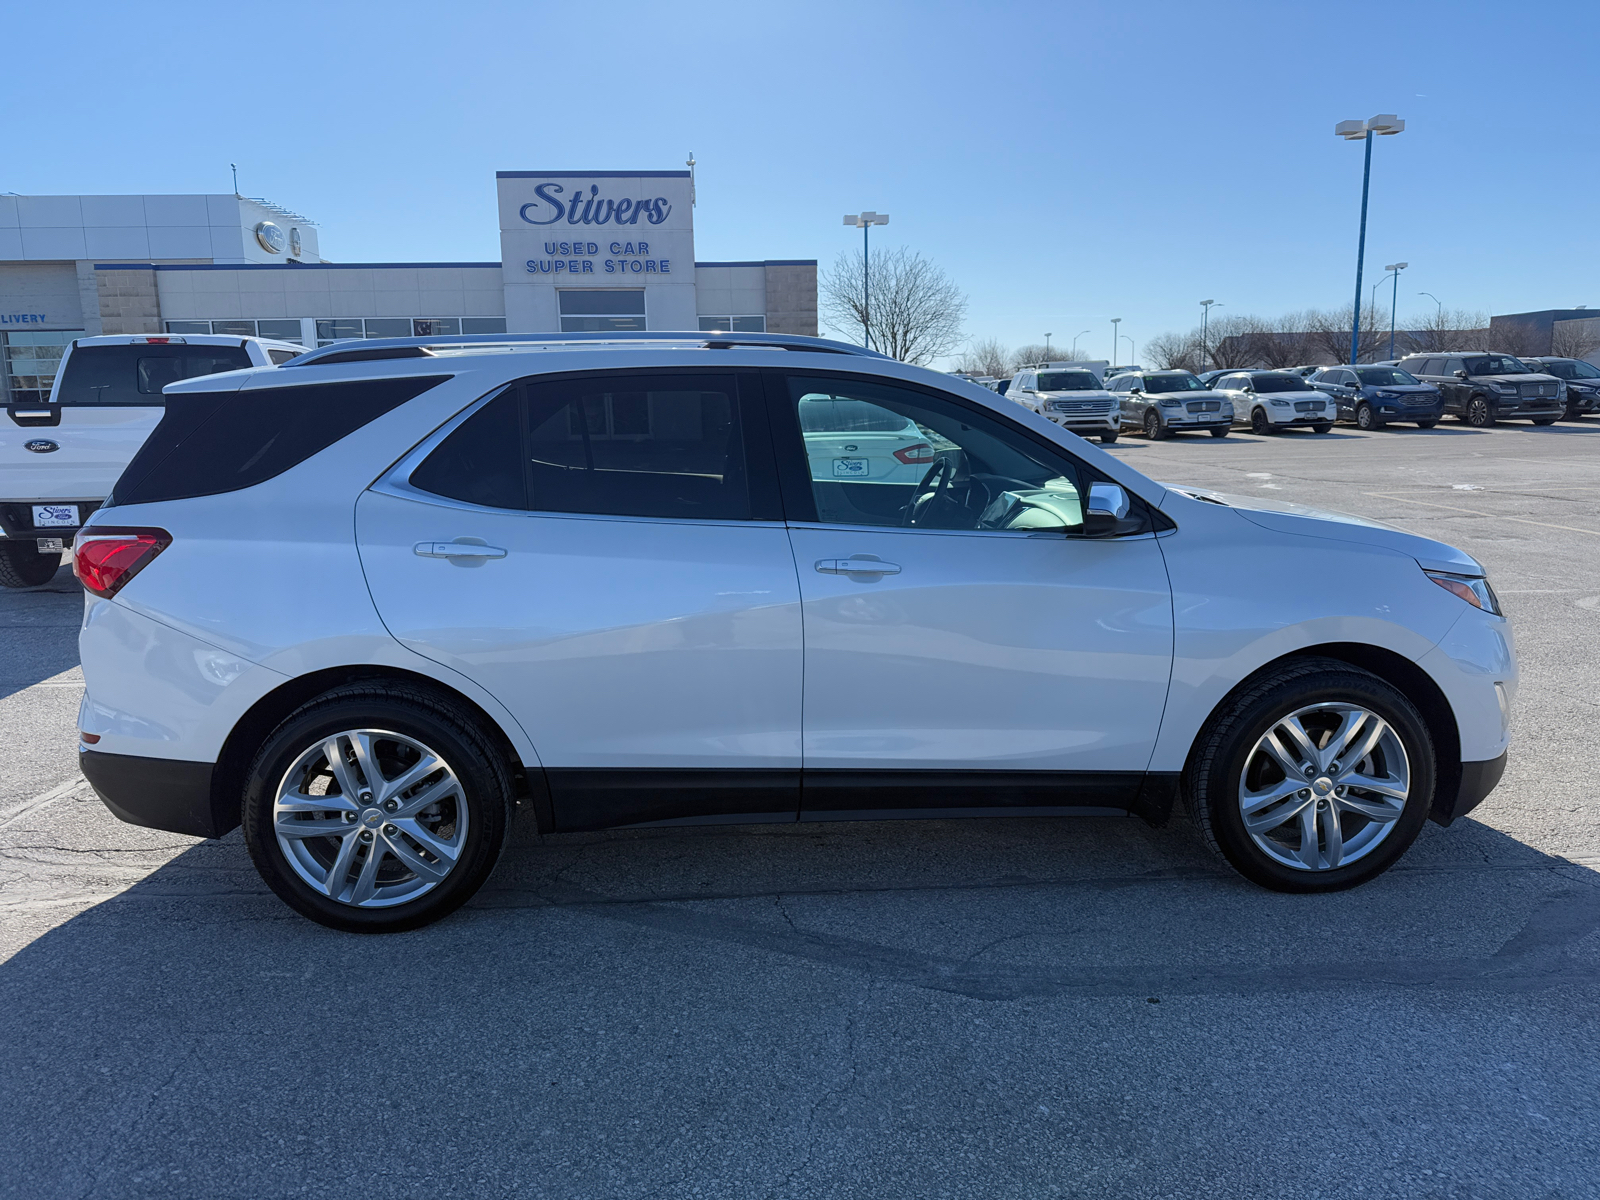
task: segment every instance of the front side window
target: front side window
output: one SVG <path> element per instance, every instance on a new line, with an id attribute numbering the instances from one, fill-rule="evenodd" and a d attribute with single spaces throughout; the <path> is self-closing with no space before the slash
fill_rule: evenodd
<path id="1" fill-rule="evenodd" d="M 1407 371 L 1397 368 L 1363 368 L 1355 373 L 1363 386 L 1402 386 L 1415 385 L 1420 382 Z"/>
<path id="2" fill-rule="evenodd" d="M 1089 371 L 1056 371 L 1040 373 L 1037 391 L 1102 390 L 1102 383 Z"/>
<path id="3" fill-rule="evenodd" d="M 1080 468 L 1064 454 L 1056 454 L 994 416 L 973 410 L 949 398 L 866 380 L 796 376 L 788 380 L 789 398 L 803 439 L 805 463 L 818 520 L 823 523 L 923 529 L 1074 533 L 1082 529 Z"/>

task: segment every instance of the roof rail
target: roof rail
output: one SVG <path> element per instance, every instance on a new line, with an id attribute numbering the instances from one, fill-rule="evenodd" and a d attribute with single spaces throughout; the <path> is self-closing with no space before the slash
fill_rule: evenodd
<path id="1" fill-rule="evenodd" d="M 798 335 L 735 333 L 719 331 L 619 331 L 609 332 L 524 334 L 488 334 L 401 338 L 347 339 L 305 352 L 282 364 L 282 368 L 323 364 L 460 354 L 568 350 L 609 347 L 641 347 L 655 345 L 684 345 L 709 349 L 760 348 L 887 358 L 879 352 L 849 343 Z"/>

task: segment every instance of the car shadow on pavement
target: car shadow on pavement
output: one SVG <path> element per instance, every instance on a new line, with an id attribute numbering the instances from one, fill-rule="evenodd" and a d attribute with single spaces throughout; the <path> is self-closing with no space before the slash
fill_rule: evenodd
<path id="1" fill-rule="evenodd" d="M 82 588 L 69 566 L 62 566 L 50 582 L 30 589 L 0 589 L 0 637 L 7 641 L 4 672 L 0 674 L 0 699 L 42 682 L 69 674 L 62 686 L 80 686 L 77 636 L 83 613 Z"/>

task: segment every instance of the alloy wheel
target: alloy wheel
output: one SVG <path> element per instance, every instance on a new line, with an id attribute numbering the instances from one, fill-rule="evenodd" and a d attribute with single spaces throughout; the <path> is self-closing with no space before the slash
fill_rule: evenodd
<path id="1" fill-rule="evenodd" d="M 1258 407 L 1252 410 L 1250 421 L 1252 433 L 1262 436 L 1268 435 L 1272 431 L 1270 421 L 1263 410 Z"/>
<path id="2" fill-rule="evenodd" d="M 1474 396 L 1468 402 L 1466 408 L 1467 423 L 1472 426 L 1481 428 L 1493 423 L 1493 416 L 1488 400 L 1481 396 Z"/>
<path id="3" fill-rule="evenodd" d="M 1238 801 L 1246 832 L 1261 851 L 1283 866 L 1306 871 L 1328 871 L 1351 864 L 1370 853 L 1392 833 L 1405 810 L 1412 775 L 1405 748 L 1395 730 L 1373 710 L 1350 703 L 1323 703 L 1296 710 L 1275 722 L 1257 741 L 1246 758 L 1238 786 Z"/>
<path id="4" fill-rule="evenodd" d="M 1356 423 L 1361 430 L 1371 430 L 1375 423 L 1371 405 L 1364 402 L 1357 407 L 1356 414 Z"/>
<path id="5" fill-rule="evenodd" d="M 442 757 L 418 740 L 384 730 L 356 729 L 326 736 L 300 754 L 279 783 L 272 810 L 273 832 L 288 864 L 306 884 L 331 900 L 361 908 L 383 908 L 414 900 L 439 886 L 455 868 L 467 841 L 468 811 L 460 780 Z"/>

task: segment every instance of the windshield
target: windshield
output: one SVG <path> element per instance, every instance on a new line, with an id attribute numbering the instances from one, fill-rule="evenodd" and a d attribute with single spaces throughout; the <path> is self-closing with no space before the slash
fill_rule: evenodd
<path id="1" fill-rule="evenodd" d="M 1037 391 L 1077 390 L 1099 390 L 1102 386 L 1100 380 L 1089 371 L 1062 371 L 1041 373 L 1038 378 Z"/>
<path id="2" fill-rule="evenodd" d="M 1206 386 L 1196 377 L 1190 374 L 1184 373 L 1175 375 L 1153 375 L 1144 377 L 1144 390 L 1149 393 L 1163 393 L 1190 390 L 1206 390 Z"/>
<path id="3" fill-rule="evenodd" d="M 1396 368 L 1362 368 L 1355 371 L 1361 385 L 1374 386 L 1417 385 L 1420 381 L 1406 371 Z"/>
<path id="4" fill-rule="evenodd" d="M 1587 379 L 1600 378 L 1600 370 L 1591 364 L 1580 360 L 1549 362 L 1539 365 L 1539 369 L 1544 373 L 1564 379 Z"/>
<path id="5" fill-rule="evenodd" d="M 1531 373 L 1531 368 L 1516 358 L 1508 355 L 1489 355 L 1491 356 L 1470 358 L 1465 361 L 1465 367 L 1469 375 L 1497 375 Z"/>
<path id="6" fill-rule="evenodd" d="M 1300 376 L 1285 374 L 1264 374 L 1254 376 L 1252 380 L 1254 390 L 1258 393 L 1301 391 L 1309 391 L 1314 390 L 1308 382 Z"/>

